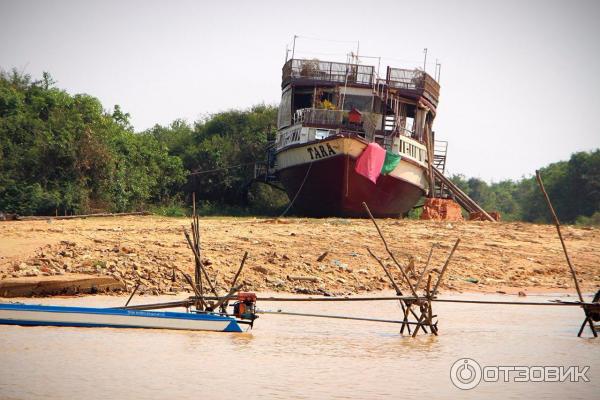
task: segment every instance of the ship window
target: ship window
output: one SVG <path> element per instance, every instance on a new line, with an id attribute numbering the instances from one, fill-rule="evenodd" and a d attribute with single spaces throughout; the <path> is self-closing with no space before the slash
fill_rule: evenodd
<path id="1" fill-rule="evenodd" d="M 353 109 L 353 108 L 358 110 L 362 112 L 370 112 L 371 110 L 373 97 L 369 96 L 353 95 L 347 94 L 344 100 L 343 109 L 348 111 Z"/>
<path id="2" fill-rule="evenodd" d="M 314 88 L 296 88 L 294 91 L 293 106 L 294 104 L 294 112 L 297 110 L 307 108 L 312 108 L 313 104 L 313 94 Z"/>
<path id="3" fill-rule="evenodd" d="M 409 137 L 413 136 L 413 135 L 415 131 L 415 121 L 416 107 L 413 105 L 406 105 L 406 117 L 405 124 L 404 126 L 405 130 L 403 133 L 404 135 Z"/>
<path id="4" fill-rule="evenodd" d="M 411 133 L 414 132 L 414 118 L 408 117 L 407 116 L 405 126 L 405 130 L 404 134 L 407 136 L 411 136 Z"/>
<path id="5" fill-rule="evenodd" d="M 317 129 L 315 133 L 315 139 L 323 139 L 329 136 L 330 131 L 326 129 Z"/>
<path id="6" fill-rule="evenodd" d="M 329 89 L 317 88 L 315 91 L 316 95 L 315 102 L 315 108 L 324 109 L 335 109 L 335 93 Z"/>

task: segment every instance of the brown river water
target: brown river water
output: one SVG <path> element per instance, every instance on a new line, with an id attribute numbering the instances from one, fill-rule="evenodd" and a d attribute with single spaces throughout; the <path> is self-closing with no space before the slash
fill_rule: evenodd
<path id="1" fill-rule="evenodd" d="M 415 339 L 398 335 L 399 326 L 391 324 L 273 315 L 262 315 L 252 331 L 242 334 L 206 332 L 97 328 L 0 326 L 0 399 L 229 399 L 233 398 L 298 399 L 339 399 L 422 398 L 489 398 L 494 399 L 531 398 L 600 399 L 600 339 L 576 338 L 583 312 L 577 307 L 505 306 L 434 303 L 434 312 L 439 315 L 440 336 L 421 335 Z M 466 356 L 484 366 L 589 366 L 587 382 L 482 382 L 472 390 L 461 390 L 452 385 L 449 370 L 455 361 Z M 319 303 L 265 303 L 258 303 L 259 309 L 361 316 L 390 319 L 399 318 L 399 305 L 394 302 Z M 29 303 L 64 305 L 105 306 L 124 305 L 125 299 L 117 297 L 94 296 L 79 298 L 25 299 Z M 520 300 L 512 296 L 462 294 L 444 298 Z M 174 297 L 136 297 L 131 304 L 174 300 Z M 528 296 L 525 301 L 547 301 L 549 297 Z"/>

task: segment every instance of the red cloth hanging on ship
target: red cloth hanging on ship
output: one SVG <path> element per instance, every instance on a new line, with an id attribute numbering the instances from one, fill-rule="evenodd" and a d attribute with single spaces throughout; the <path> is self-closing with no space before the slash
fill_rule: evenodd
<path id="1" fill-rule="evenodd" d="M 367 145 L 367 146 L 357 160 L 355 167 L 355 171 L 359 174 L 376 183 L 377 179 L 379 176 L 386 157 L 386 150 L 382 148 L 379 144 L 373 142 Z"/>
<path id="2" fill-rule="evenodd" d="M 360 124 L 362 120 L 362 115 L 356 108 L 352 108 L 350 112 L 348 114 L 348 119 L 349 123 L 356 124 Z"/>

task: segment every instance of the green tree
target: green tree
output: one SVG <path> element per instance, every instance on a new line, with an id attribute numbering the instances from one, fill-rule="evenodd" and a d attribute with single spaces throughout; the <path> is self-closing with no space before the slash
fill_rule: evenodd
<path id="1" fill-rule="evenodd" d="M 28 214 L 81 213 L 96 209 L 123 211 L 142 208 L 148 203 L 161 202 L 176 194 L 185 180 L 185 171 L 179 158 L 173 156 L 151 136 L 134 134 L 128 115 L 116 105 L 112 113 L 105 112 L 97 99 L 87 95 L 71 95 L 53 86 L 55 82 L 49 74 L 43 73 L 43 79 L 36 81 L 14 70 L 0 73 L 0 211 Z"/>

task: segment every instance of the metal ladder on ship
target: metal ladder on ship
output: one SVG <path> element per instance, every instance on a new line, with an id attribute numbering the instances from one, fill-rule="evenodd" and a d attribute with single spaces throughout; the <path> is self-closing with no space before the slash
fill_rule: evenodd
<path id="1" fill-rule="evenodd" d="M 436 168 L 443 176 L 445 173 L 445 169 L 447 153 L 448 143 L 447 141 L 442 141 L 434 140 L 434 155 L 432 163 L 432 167 Z M 442 181 L 436 180 L 436 184 L 434 190 L 434 196 L 440 198 L 450 197 L 450 193 L 447 187 Z"/>
<path id="2" fill-rule="evenodd" d="M 482 214 L 484 218 L 495 223 L 497 221 L 492 217 L 480 206 L 449 179 L 444 175 L 446 162 L 448 143 L 447 141 L 435 141 L 434 143 L 434 154 L 433 161 L 431 165 L 433 172 L 435 184 L 434 185 L 434 197 L 439 198 L 452 198 L 469 213 L 478 212 Z"/>
<path id="3" fill-rule="evenodd" d="M 479 205 L 445 176 L 445 171 L 448 143 L 447 141 L 434 141 L 434 151 L 431 167 L 433 171 L 433 177 L 434 183 L 433 196 L 439 198 L 452 198 L 462 206 L 469 213 L 476 212 L 480 212 L 486 220 L 495 222 L 495 220 Z M 393 111 L 393 115 L 388 115 L 384 114 L 382 122 L 384 134 L 384 145 L 387 149 L 391 144 L 391 139 L 398 130 L 400 126 L 400 101 L 389 89 L 388 83 L 375 76 L 375 78 L 372 89 L 374 96 L 378 97 L 385 106 L 386 113 L 388 107 Z"/>

